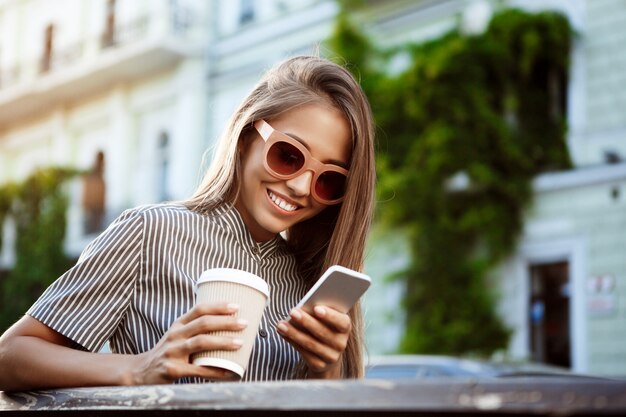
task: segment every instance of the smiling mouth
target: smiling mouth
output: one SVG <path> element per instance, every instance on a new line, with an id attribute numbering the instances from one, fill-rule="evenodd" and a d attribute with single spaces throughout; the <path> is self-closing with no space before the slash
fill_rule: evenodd
<path id="1" fill-rule="evenodd" d="M 283 210 L 284 210 L 288 212 L 293 212 L 297 210 L 298 206 L 289 203 L 279 197 L 270 191 L 268 189 L 268 195 L 271 200 L 279 207 Z"/>

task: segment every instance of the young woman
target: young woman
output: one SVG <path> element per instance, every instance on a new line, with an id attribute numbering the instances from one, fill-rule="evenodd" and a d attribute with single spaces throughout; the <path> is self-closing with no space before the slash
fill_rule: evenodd
<path id="1" fill-rule="evenodd" d="M 358 304 L 348 315 L 320 305 L 312 315 L 293 307 L 328 266 L 338 264 L 357 270 L 362 268 L 366 236 L 372 215 L 375 176 L 372 121 L 368 102 L 357 82 L 344 68 L 318 57 L 295 57 L 270 70 L 234 113 L 217 148 L 214 162 L 195 195 L 185 202 L 144 206 L 124 212 L 109 228 L 86 248 L 76 265 L 51 285 L 25 315 L 0 338 L 0 390 L 18 390 L 49 387 L 143 384 L 229 379 L 229 372 L 191 364 L 189 358 L 196 351 L 240 348 L 238 339 L 206 335 L 210 331 L 243 329 L 246 325 L 232 317 L 238 306 L 231 301 L 194 306 L 193 285 L 204 269 L 219 267 L 239 268 L 261 276 L 270 286 L 271 295 L 244 379 L 250 381 L 296 378 L 357 378 L 362 376 L 363 326 Z M 96 353 L 109 340 L 113 354 Z"/>

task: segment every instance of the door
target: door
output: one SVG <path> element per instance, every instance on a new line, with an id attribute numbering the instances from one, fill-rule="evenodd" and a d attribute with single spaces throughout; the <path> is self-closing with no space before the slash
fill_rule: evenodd
<path id="1" fill-rule="evenodd" d="M 530 342 L 529 346 L 533 361 L 570 368 L 572 364 L 571 355 L 570 312 L 570 264 L 566 261 L 549 263 L 531 264 L 529 268 L 530 283 L 529 318 Z"/>

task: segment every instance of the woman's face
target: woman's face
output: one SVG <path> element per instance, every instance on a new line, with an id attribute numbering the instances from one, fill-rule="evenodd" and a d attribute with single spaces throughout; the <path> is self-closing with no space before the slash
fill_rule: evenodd
<path id="1" fill-rule="evenodd" d="M 264 141 L 256 131 L 242 154 L 243 171 L 241 191 L 235 205 L 254 239 L 258 241 L 266 241 L 272 239 L 277 234 L 304 220 L 312 218 L 328 206 L 315 200 L 311 194 L 312 171 L 306 171 L 293 179 L 281 180 L 271 175 L 264 167 L 263 158 Z M 313 157 L 324 163 L 331 163 L 348 168 L 351 152 L 351 133 L 349 123 L 338 110 L 318 104 L 310 104 L 298 107 L 266 121 L 276 130 L 282 132 L 303 143 Z"/>

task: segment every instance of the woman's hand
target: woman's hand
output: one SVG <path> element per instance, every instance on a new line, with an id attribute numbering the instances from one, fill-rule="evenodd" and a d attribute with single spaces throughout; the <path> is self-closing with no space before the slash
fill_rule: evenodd
<path id="1" fill-rule="evenodd" d="M 207 350 L 238 350 L 242 344 L 242 339 L 205 334 L 216 331 L 242 331 L 247 325 L 246 321 L 232 316 L 238 311 L 238 306 L 221 302 L 220 304 L 198 304 L 175 321 L 154 348 L 137 356 L 129 375 L 128 384 L 137 385 L 168 383 L 182 377 L 200 377 L 210 379 L 230 379 L 235 375 L 229 371 L 211 367 L 199 366 L 190 363 L 190 356 L 194 353 Z"/>
<path id="2" fill-rule="evenodd" d="M 309 369 L 309 375 L 314 378 L 337 379 L 341 377 L 342 357 L 348 341 L 352 325 L 350 317 L 329 307 L 319 305 L 315 307 L 312 315 L 301 309 L 295 309 L 290 312 L 290 321 L 282 321 L 278 323 L 277 330 L 282 336 L 300 352 Z"/>

